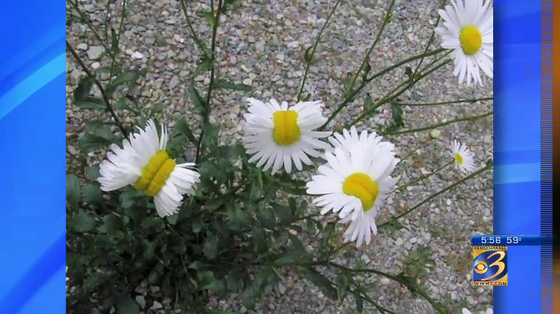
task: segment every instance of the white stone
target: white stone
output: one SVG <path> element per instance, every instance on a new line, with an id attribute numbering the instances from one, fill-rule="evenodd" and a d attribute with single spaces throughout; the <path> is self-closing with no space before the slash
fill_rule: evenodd
<path id="1" fill-rule="evenodd" d="M 91 63 L 93 64 L 91 65 L 94 70 L 98 69 L 100 67 L 100 63 L 98 62 L 93 62 L 95 63 Z"/>
<path id="2" fill-rule="evenodd" d="M 243 80 L 243 84 L 251 86 L 253 82 L 252 81 L 250 78 L 246 78 L 248 79 Z"/>
<path id="3" fill-rule="evenodd" d="M 105 50 L 102 46 L 90 46 L 87 52 L 88 58 L 91 60 L 97 60 Z"/>
<path id="4" fill-rule="evenodd" d="M 88 49 L 88 45 L 85 43 L 81 43 L 77 45 L 77 49 L 85 51 L 89 50 Z"/>
<path id="5" fill-rule="evenodd" d="M 396 245 L 401 246 L 402 246 L 404 242 L 403 239 L 399 238 L 396 240 Z"/>
<path id="6" fill-rule="evenodd" d="M 135 52 L 130 56 L 134 59 L 143 59 L 144 57 L 144 55 L 140 52 L 137 51 Z"/>
<path id="7" fill-rule="evenodd" d="M 138 297 L 137 295 L 135 299 L 136 301 L 142 310 L 143 309 L 144 309 L 146 305 L 146 302 L 144 296 L 140 295 Z"/>

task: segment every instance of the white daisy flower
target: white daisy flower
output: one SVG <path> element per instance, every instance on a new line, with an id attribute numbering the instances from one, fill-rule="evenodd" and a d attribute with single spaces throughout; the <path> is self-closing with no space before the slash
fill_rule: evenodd
<path id="1" fill-rule="evenodd" d="M 473 157 L 474 157 L 473 153 L 463 144 L 459 142 L 454 140 L 452 144 L 450 153 L 455 163 L 455 168 L 460 170 L 464 173 L 468 173 L 474 171 L 474 161 Z"/>
<path id="2" fill-rule="evenodd" d="M 318 175 L 313 176 L 311 181 L 307 183 L 307 193 L 311 195 L 321 195 L 312 201 L 322 208 L 321 214 L 325 214 L 331 211 L 338 213 L 343 223 L 352 221 L 345 234 L 346 240 L 353 241 L 359 246 L 364 242 L 369 245 L 371 238 L 371 233 L 377 234 L 375 219 L 378 209 L 382 207 L 385 199 L 398 180 L 389 176 L 399 161 L 395 156 L 392 144 L 379 142 L 374 134 L 368 136 L 367 132 L 363 132 L 358 141 L 354 141 L 357 134 L 353 129 L 354 136 L 350 133 L 346 138 L 345 144 L 335 148 L 333 153 L 326 151 L 327 165 L 321 165 L 318 169 Z M 343 148 L 351 146 L 350 152 Z"/>
<path id="3" fill-rule="evenodd" d="M 377 136 L 375 132 L 369 133 L 364 129 L 359 135 L 355 126 L 352 126 L 349 132 L 347 129 L 342 130 L 342 134 L 338 133 L 334 133 L 333 136 L 329 137 L 328 140 L 333 146 L 327 150 L 334 154 L 335 148 L 340 148 L 349 155 L 352 150 L 357 146 L 366 147 L 373 149 L 386 146 L 392 151 L 394 150 L 394 144 L 387 142 L 382 142 L 382 136 Z"/>
<path id="4" fill-rule="evenodd" d="M 454 62 L 455 66 L 454 75 L 458 75 L 459 83 L 461 83 L 466 79 L 468 86 L 473 81 L 478 82 L 482 87 L 482 81 L 479 69 L 491 78 L 493 78 L 493 7 L 490 0 L 466 0 L 466 4 L 461 0 L 451 0 L 451 5 L 447 5 L 444 10 L 438 11 L 444 21 L 442 26 L 436 28 L 435 31 L 442 36 L 442 47 L 448 49 L 453 49 Z"/>
<path id="5" fill-rule="evenodd" d="M 330 145 L 318 139 L 330 136 L 331 132 L 322 132 L 312 131 L 325 123 L 327 119 L 322 114 L 322 101 L 301 102 L 289 107 L 286 101 L 280 104 L 272 98 L 268 104 L 249 97 L 248 114 L 244 115 L 246 122 L 244 129 L 245 133 L 244 140 L 248 155 L 253 155 L 248 162 L 257 163 L 258 168 L 264 165 L 264 172 L 272 167 L 272 174 L 277 173 L 283 166 L 287 174 L 291 172 L 293 163 L 298 170 L 302 170 L 302 162 L 308 165 L 313 164 L 309 157 L 320 157 L 320 150 L 328 149 Z"/>
<path id="6" fill-rule="evenodd" d="M 468 309 L 464 308 L 462 310 L 462 314 L 472 314 Z M 493 314 L 493 310 L 492 308 L 488 308 L 485 313 L 486 314 Z"/>
<path id="7" fill-rule="evenodd" d="M 178 212 L 184 195 L 193 195 L 200 176 L 194 169 L 194 163 L 188 163 L 178 164 L 167 155 L 166 148 L 168 137 L 167 130 L 162 125 L 161 138 L 158 134 L 154 121 L 149 120 L 145 129 L 138 128 L 138 133 L 131 134 L 128 140 L 123 140 L 123 149 L 113 143 L 105 161 L 100 164 L 100 176 L 98 180 L 103 191 L 113 191 L 132 184 L 136 189 L 144 191 L 149 196 L 153 196 L 156 209 L 160 217 L 170 216 Z"/>
<path id="8" fill-rule="evenodd" d="M 472 314 L 468 309 L 464 308 L 462 310 L 462 314 Z"/>

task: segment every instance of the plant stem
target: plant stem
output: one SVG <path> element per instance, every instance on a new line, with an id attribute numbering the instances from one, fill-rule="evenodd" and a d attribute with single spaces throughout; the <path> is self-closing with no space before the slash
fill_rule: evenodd
<path id="1" fill-rule="evenodd" d="M 434 106 L 445 105 L 463 103 L 472 103 L 470 104 L 480 101 L 486 101 L 493 100 L 493 97 L 483 97 L 485 98 L 464 99 L 459 100 L 449 101 L 430 103 L 420 103 L 416 104 L 404 103 L 395 103 L 396 105 L 403 106 L 417 107 L 418 106 Z"/>
<path id="2" fill-rule="evenodd" d="M 213 89 L 215 76 L 215 59 L 216 41 L 219 23 L 222 3 L 222 0 L 219 0 L 218 7 L 215 11 L 216 13 L 214 19 L 212 35 L 211 44 L 211 50 L 210 63 L 211 67 L 210 76 L 210 80 L 206 100 L 205 107 L 205 111 L 203 117 L 203 126 L 207 124 L 209 120 L 210 109 L 211 105 L 211 94 Z M 202 128 L 199 139 L 198 139 L 196 155 L 195 163 L 198 164 L 199 158 L 201 154 L 203 138 L 204 136 L 204 128 Z M 212 0 L 212 11 L 214 11 L 214 5 Z"/>
<path id="3" fill-rule="evenodd" d="M 493 168 L 493 164 L 489 162 L 486 166 L 471 174 L 459 180 L 445 188 L 433 194 L 406 211 L 399 215 L 393 217 L 387 221 L 377 226 L 380 228 L 387 224 L 391 221 L 397 220 L 401 218 L 415 210 L 433 199 L 438 196 L 446 192 L 467 181 L 475 177 L 480 174 Z"/>
<path id="4" fill-rule="evenodd" d="M 320 128 L 322 130 L 339 114 L 342 109 L 354 100 L 355 96 L 359 94 L 367 84 L 377 78 L 382 76 L 399 67 L 403 65 L 411 62 L 421 58 L 427 56 L 435 55 L 446 50 L 442 48 L 438 48 L 427 53 L 410 57 L 394 64 L 373 75 L 360 84 L 348 97 L 344 99 L 342 103 L 338 105 L 336 110 L 330 115 L 328 119 Z"/>
<path id="5" fill-rule="evenodd" d="M 369 60 L 370 55 L 377 44 L 383 32 L 385 27 L 389 22 L 393 9 L 395 2 L 395 0 L 391 0 L 389 7 L 385 15 L 383 22 L 379 31 L 372 45 L 369 49 L 353 79 L 350 85 L 349 90 L 351 93 L 352 91 L 355 83 L 361 72 L 362 72 L 365 65 Z"/>
<path id="6" fill-rule="evenodd" d="M 67 48 L 81 67 L 89 78 L 90 78 L 99 89 L 100 91 L 107 110 L 111 115 L 119 129 L 125 138 L 129 138 L 121 122 L 115 112 L 105 91 L 102 85 L 96 77 L 91 73 L 87 67 L 83 62 L 79 56 L 71 46 L 67 40 L 66 42 Z"/>
<path id="7" fill-rule="evenodd" d="M 333 262 L 329 262 L 329 266 L 330 265 L 336 268 L 352 272 L 364 272 L 373 273 L 387 278 L 397 282 L 407 287 L 407 289 L 413 293 L 417 294 L 429 302 L 436 311 L 441 314 L 446 314 L 446 311 L 440 305 L 424 292 L 418 289 L 402 278 L 398 276 L 393 275 L 374 269 L 354 269 L 341 265 L 337 264 Z"/>
<path id="8" fill-rule="evenodd" d="M 438 13 L 438 17 L 436 22 L 433 28 L 431 35 L 424 51 L 425 52 L 428 50 L 432 43 L 435 37 L 435 30 L 439 23 L 441 19 L 441 17 Z M 424 58 L 422 58 L 417 65 L 412 75 L 414 77 L 417 73 L 421 65 L 424 60 Z M 446 1 L 447 0 L 443 0 L 441 3 L 440 8 L 438 9 L 442 9 L 445 7 Z"/>
<path id="9" fill-rule="evenodd" d="M 121 18 L 119 24 L 119 30 L 118 32 L 116 42 L 117 40 L 117 51 L 119 50 L 118 45 L 120 42 L 121 35 L 123 31 L 124 24 L 124 20 L 126 15 L 126 1 L 128 0 L 121 0 L 123 1 L 121 14 Z M 109 83 L 110 85 L 113 79 L 114 69 L 115 62 L 117 57 L 116 53 L 116 51 L 114 55 L 112 55 L 112 59 L 110 69 Z"/>
<path id="10" fill-rule="evenodd" d="M 77 0 L 73 1 L 69 1 L 72 6 L 77 12 L 80 16 L 81 20 L 86 24 L 94 36 L 97 40 L 110 55 L 111 55 L 110 49 L 108 47 L 105 43 L 105 42 L 97 32 L 96 30 L 90 22 L 89 18 L 84 14 L 78 6 L 78 4 Z"/>
<path id="11" fill-rule="evenodd" d="M 189 30 L 190 30 L 191 36 L 194 41 L 204 55 L 205 57 L 209 58 L 209 57 L 203 43 L 197 35 L 192 25 L 190 18 L 188 14 L 187 9 L 185 2 L 185 0 L 180 0 L 182 10 L 186 19 Z"/>
<path id="12" fill-rule="evenodd" d="M 468 121 L 473 121 L 487 117 L 493 115 L 493 111 L 492 111 L 476 116 L 465 117 L 452 120 L 442 123 L 425 127 L 413 129 L 399 131 L 383 133 L 383 135 L 394 135 L 407 134 L 424 131 L 446 126 L 454 123 Z"/>
<path id="13" fill-rule="evenodd" d="M 451 62 L 452 61 L 448 59 L 437 66 L 422 74 L 415 77 L 410 81 L 406 81 L 402 83 L 394 89 L 386 96 L 380 100 L 376 103 L 372 107 L 365 111 L 361 114 L 348 125 L 345 127 L 349 127 L 354 125 L 361 120 L 367 116 L 376 109 L 398 97 L 411 87 L 421 80 L 426 77 L 433 72 L 434 72 L 440 68 Z M 398 89 L 404 85 L 406 86 L 395 93 L 394 91 Z M 394 93 L 394 95 L 390 95 Z"/>
<path id="14" fill-rule="evenodd" d="M 310 57 L 308 61 L 307 62 L 306 69 L 302 81 L 300 89 L 297 95 L 297 101 L 295 102 L 299 102 L 301 98 L 301 95 L 303 91 L 309 70 L 318 45 L 321 38 L 323 32 L 329 22 L 330 19 L 336 10 L 336 9 L 340 3 L 340 0 L 335 3 L 335 4 L 333 8 L 330 13 L 329 13 L 325 22 L 318 34 L 318 36 L 312 48 Z"/>

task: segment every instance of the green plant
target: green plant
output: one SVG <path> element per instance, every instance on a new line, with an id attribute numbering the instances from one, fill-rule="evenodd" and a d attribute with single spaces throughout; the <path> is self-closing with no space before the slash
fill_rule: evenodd
<path id="1" fill-rule="evenodd" d="M 217 35 L 221 14 L 226 14 L 233 1 L 211 1 L 209 9 L 199 14 L 213 28 L 209 46 L 196 34 L 184 0 L 180 4 L 199 55 L 199 62 L 187 89 L 201 121 L 197 132 L 191 120 L 179 115 L 170 134 L 166 152 L 178 163 L 185 162 L 186 149 L 192 150 L 200 180 L 193 196 L 185 198 L 177 214 L 161 218 L 157 216 L 154 201 L 131 186 L 111 192 L 101 192 L 99 165 L 88 163 L 88 156 L 128 140 L 135 126 L 143 127 L 149 119 L 156 119 L 163 109 L 162 105 L 145 106 L 137 95 L 138 81 L 150 68 L 140 71 L 125 69 L 120 60 L 122 54 L 119 45 L 127 10 L 127 1 L 123 1 L 118 29 L 111 29 L 105 22 L 105 34 L 99 33 L 77 3 L 70 0 L 74 18 L 82 20 L 105 49 L 111 66 L 92 71 L 67 41 L 67 49 L 86 74 L 79 82 L 73 94 L 73 105 L 84 110 L 107 113 L 111 118 L 110 122 L 91 121 L 78 141 L 79 152 L 73 155 L 77 171 L 67 174 L 68 253 L 68 273 L 72 288 L 68 293 L 67 313 L 90 313 L 95 309 L 108 312 L 115 307 L 117 314 L 139 314 L 138 306 L 132 297 L 135 288 L 144 280 L 161 287 L 163 295 L 175 297 L 176 307 L 190 313 L 206 313 L 210 293 L 222 297 L 232 292 L 240 292 L 243 303 L 250 310 L 267 287 L 282 281 L 282 267 L 291 267 L 321 290 L 326 297 L 339 302 L 352 295 L 359 313 L 367 302 L 381 313 L 396 313 L 375 302 L 373 284 L 367 284 L 356 274 L 366 273 L 398 282 L 414 294 L 427 300 L 439 314 L 447 311 L 438 301 L 433 300 L 413 278 L 425 277 L 425 267 L 429 262 L 429 248 L 421 248 L 411 253 L 403 271 L 393 270 L 386 272 L 360 265 L 349 267 L 334 262 L 335 258 L 352 249 L 352 242 L 340 243 L 339 220 L 322 222 L 303 196 L 307 195 L 307 182 L 287 173 L 272 175 L 251 163 L 242 143 L 219 143 L 219 126 L 210 123 L 213 94 L 230 90 L 249 92 L 250 87 L 232 82 L 220 73 L 216 58 Z M 451 62 L 445 49 L 429 50 L 430 42 L 423 53 L 406 59 L 374 74 L 368 60 L 391 17 L 394 1 L 391 1 L 379 32 L 356 73 L 349 73 L 344 83 L 344 98 L 320 128 L 325 129 L 336 116 L 358 97 L 370 82 L 412 62 L 420 60 L 414 72 L 410 69 L 408 78 L 384 96 L 374 100 L 367 94 L 363 113 L 345 127 L 350 127 L 376 113 L 385 104 L 391 109 L 393 121 L 388 127 L 379 127 L 378 132 L 388 137 L 428 130 L 442 126 L 436 125 L 415 129 L 404 129 L 406 122 L 398 97 L 428 75 Z M 438 196 L 492 168 L 491 160 L 486 166 L 439 191 L 378 225 L 396 234 L 405 227 L 400 219 Z M 302 93 L 322 33 L 322 29 L 314 44 L 305 50 L 303 58 L 307 64 L 297 99 L 309 100 L 312 95 Z M 209 83 L 204 91 L 195 85 L 194 76 L 208 75 Z M 449 121 L 445 124 L 477 120 L 493 114 L 488 114 Z M 304 245 L 301 235 L 308 239 L 318 239 L 317 246 Z M 436 60 L 420 68 L 420 62 L 430 56 L 437 56 Z M 395 193 L 430 176 L 397 187 Z M 125 123 L 121 116 L 125 112 L 133 118 Z M 328 16 L 333 17 L 339 1 Z M 102 80 L 100 74 L 108 74 L 108 80 Z M 315 167 L 307 165 L 303 170 L 308 171 Z M 165 45 L 164 41 L 158 39 L 158 45 Z M 99 91 L 100 97 L 95 96 L 94 89 Z"/>

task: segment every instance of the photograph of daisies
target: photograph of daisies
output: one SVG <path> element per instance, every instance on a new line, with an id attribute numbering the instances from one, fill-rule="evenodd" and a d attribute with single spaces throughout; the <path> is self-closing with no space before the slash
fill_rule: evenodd
<path id="1" fill-rule="evenodd" d="M 67 0 L 67 313 L 74 314 L 172 314 L 282 313 L 493 314 L 492 288 L 472 286 L 472 235 L 493 233 L 493 2 L 482 0 Z"/>

